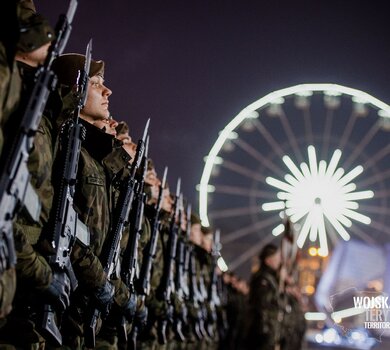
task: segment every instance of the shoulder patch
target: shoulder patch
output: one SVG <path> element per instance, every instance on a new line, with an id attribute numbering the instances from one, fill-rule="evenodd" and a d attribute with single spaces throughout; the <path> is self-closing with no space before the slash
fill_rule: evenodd
<path id="1" fill-rule="evenodd" d="M 93 176 L 87 176 L 86 179 L 86 183 L 89 184 L 101 186 L 105 186 L 104 179 L 99 177 Z"/>

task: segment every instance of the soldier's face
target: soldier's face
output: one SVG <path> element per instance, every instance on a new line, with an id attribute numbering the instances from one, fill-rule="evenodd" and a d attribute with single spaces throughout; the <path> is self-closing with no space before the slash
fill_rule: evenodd
<path id="1" fill-rule="evenodd" d="M 95 75 L 89 79 L 89 85 L 86 103 L 80 114 L 82 118 L 91 123 L 92 121 L 97 120 L 108 119 L 110 115 L 109 110 L 109 97 L 113 92 L 104 85 L 104 79 L 99 75 Z"/>
<path id="2" fill-rule="evenodd" d="M 123 144 L 127 144 L 132 142 L 132 140 L 128 132 L 124 133 L 122 133 L 117 135 L 117 139 L 121 141 L 122 141 Z"/>
<path id="3" fill-rule="evenodd" d="M 115 120 L 109 119 L 103 118 L 105 119 L 97 119 L 92 121 L 92 124 L 99 128 L 100 129 L 104 129 L 105 132 L 111 135 L 116 136 L 116 129 L 115 129 L 118 124 Z"/>
<path id="4" fill-rule="evenodd" d="M 152 186 L 156 185 L 159 181 L 157 177 L 157 174 L 154 168 L 147 170 L 145 178 L 145 182 L 150 185 Z"/>
<path id="5" fill-rule="evenodd" d="M 211 252 L 212 248 L 213 238 L 212 234 L 206 234 L 208 235 L 203 235 L 202 240 L 202 246 L 206 251 Z"/>
<path id="6" fill-rule="evenodd" d="M 202 246 L 202 235 L 203 235 L 201 231 L 201 224 L 191 224 L 190 241 L 199 246 Z"/>
<path id="7" fill-rule="evenodd" d="M 163 190 L 163 196 L 162 207 L 165 211 L 170 213 L 172 211 L 173 201 L 170 195 L 170 192 L 168 187 Z"/>
<path id="8" fill-rule="evenodd" d="M 150 187 L 151 194 L 151 198 L 149 198 L 149 204 L 152 204 L 157 202 L 159 193 L 159 188 L 161 184 L 161 182 L 158 178 L 156 172 L 154 168 L 147 170 L 147 172 L 145 178 L 145 183 L 149 185 Z"/>
<path id="9" fill-rule="evenodd" d="M 277 250 L 274 254 L 270 256 L 265 259 L 265 263 L 271 268 L 276 271 L 278 270 L 281 264 L 281 254 L 280 250 Z"/>

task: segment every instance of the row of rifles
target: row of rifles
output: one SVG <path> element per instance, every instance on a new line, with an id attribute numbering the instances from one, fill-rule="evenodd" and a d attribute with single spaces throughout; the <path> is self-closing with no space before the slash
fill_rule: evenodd
<path id="1" fill-rule="evenodd" d="M 199 340 L 214 337 L 214 325 L 220 322 L 216 309 L 221 303 L 218 293 L 221 283 L 216 271 L 217 259 L 219 255 L 219 230 L 215 234 L 212 256 L 213 260 L 211 282 L 207 291 L 202 276 L 197 276 L 195 257 L 193 245 L 189 243 L 191 206 L 184 207 L 179 178 L 170 221 L 168 248 L 164 255 L 164 270 L 160 285 L 156 293 L 158 299 L 166 303 L 167 312 L 158 322 L 159 343 L 163 344 L 167 342 L 167 327 L 171 326 L 177 339 L 184 342 L 183 327 L 191 327 L 193 332 Z M 51 91 L 56 88 L 57 79 L 51 68 L 53 62 L 63 51 L 67 43 L 72 27 L 72 22 L 77 6 L 77 0 L 71 0 L 66 15 L 61 15 L 56 27 L 56 38 L 52 43 L 45 63 L 38 68 L 35 78 L 35 84 L 10 152 L 1 170 L 0 187 L 0 274 L 17 264 L 13 236 L 13 221 L 22 209 L 32 219 L 38 222 L 40 213 L 39 200 L 29 181 L 30 177 L 27 167 L 27 161 L 33 145 L 33 141 Z M 129 224 L 130 230 L 130 238 L 121 259 L 121 277 L 134 297 L 140 297 L 143 303 L 150 292 L 151 286 L 150 281 L 160 228 L 160 214 L 164 189 L 167 176 L 167 167 L 164 172 L 163 180 L 160 186 L 158 200 L 154 207 L 151 222 L 151 236 L 147 251 L 142 262 L 137 259 L 138 240 L 142 232 L 142 226 L 146 197 L 144 189 L 144 181 L 147 168 L 148 148 L 149 140 L 148 133 L 149 119 L 142 138 L 138 141 L 136 155 L 126 179 L 121 183 L 120 194 L 113 213 L 113 223 L 105 243 L 105 248 L 100 258 L 105 271 L 109 277 L 120 253 L 120 242 L 124 228 Z M 77 288 L 78 282 L 72 268 L 70 257 L 77 230 L 89 230 L 79 219 L 73 207 L 73 203 L 80 150 L 86 131 L 79 121 L 80 112 L 84 106 L 87 94 L 92 45 L 91 40 L 86 51 L 86 59 L 83 71 L 79 72 L 77 83 L 77 104 L 72 117 L 64 125 L 60 133 L 60 139 L 56 157 L 56 164 L 60 164 L 60 175 L 56 184 L 52 212 L 47 231 L 52 233 L 51 242 L 53 254 L 47 258 L 55 274 L 65 274 L 70 278 L 72 291 Z M 58 345 L 63 344 L 60 329 L 60 318 L 52 304 L 43 305 L 41 329 L 46 339 Z M 85 326 L 85 344 L 89 349 L 95 346 L 96 330 L 100 313 L 96 305 L 89 304 Z M 131 347 L 135 348 L 137 336 L 144 325 L 134 321 L 131 330 Z M 190 321 L 185 303 L 191 303 L 198 311 L 196 319 Z M 172 304 L 172 293 L 176 293 L 177 298 L 182 301 L 182 308 L 178 313 Z M 127 339 L 126 321 L 123 317 L 120 323 L 121 335 Z M 187 227 L 186 232 L 180 229 L 183 214 L 187 216 Z M 223 319 L 223 330 L 228 326 Z"/>

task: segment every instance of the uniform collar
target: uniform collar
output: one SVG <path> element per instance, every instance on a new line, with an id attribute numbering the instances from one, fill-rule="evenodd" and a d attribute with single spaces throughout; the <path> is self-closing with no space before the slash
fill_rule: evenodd
<path id="1" fill-rule="evenodd" d="M 111 135 L 106 133 L 101 129 L 98 128 L 82 119 L 80 119 L 81 124 L 86 128 L 86 138 L 83 142 L 82 145 L 94 159 L 100 162 L 109 154 L 111 153 L 114 145 L 115 138 Z"/>

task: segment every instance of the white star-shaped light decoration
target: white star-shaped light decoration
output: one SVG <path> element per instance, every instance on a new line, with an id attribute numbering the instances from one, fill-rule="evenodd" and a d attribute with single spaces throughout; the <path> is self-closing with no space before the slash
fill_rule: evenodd
<path id="1" fill-rule="evenodd" d="M 269 176 L 265 181 L 270 185 L 280 190 L 277 194 L 279 201 L 266 203 L 261 206 L 264 211 L 285 210 L 293 223 L 301 222 L 301 228 L 297 240 L 297 244 L 301 249 L 309 235 L 311 242 L 319 241 L 319 254 L 323 256 L 328 255 L 328 248 L 326 228 L 328 224 L 332 225 L 335 231 L 345 240 L 349 240 L 350 236 L 346 229 L 352 226 L 352 219 L 368 225 L 372 221 L 369 217 L 356 211 L 359 207 L 357 201 L 374 197 L 374 192 L 369 190 L 356 192 L 356 185 L 351 181 L 363 172 L 363 168 L 360 164 L 346 174 L 343 168 L 337 166 L 343 152 L 337 149 L 334 152 L 328 165 L 324 159 L 317 163 L 316 151 L 314 146 L 308 146 L 308 153 L 309 164 L 302 162 L 299 168 L 294 163 L 289 156 L 285 155 L 282 159 L 291 173 L 284 176 L 284 182 Z M 284 225 L 279 225 L 271 231 L 275 236 L 283 233 Z"/>

